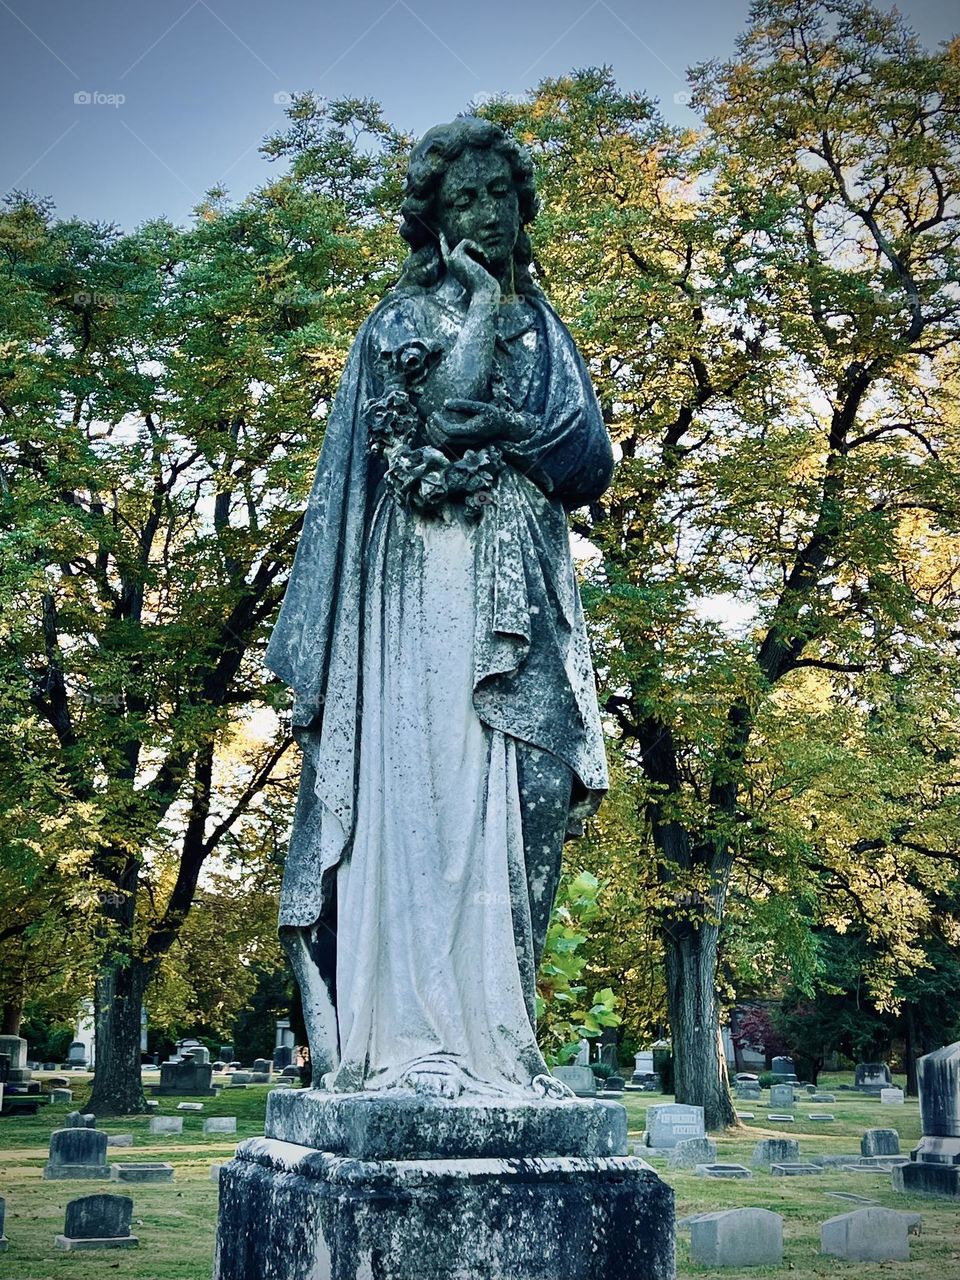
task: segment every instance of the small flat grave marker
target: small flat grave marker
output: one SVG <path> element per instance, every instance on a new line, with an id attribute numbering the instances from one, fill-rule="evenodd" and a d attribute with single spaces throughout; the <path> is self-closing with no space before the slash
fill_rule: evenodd
<path id="1" fill-rule="evenodd" d="M 172 1182 L 174 1178 L 174 1168 L 171 1164 L 164 1162 L 124 1162 L 113 1165 L 113 1174 L 114 1180 L 122 1182 Z"/>
<path id="2" fill-rule="evenodd" d="M 222 1116 L 220 1117 L 210 1117 L 204 1120 L 203 1125 L 203 1132 L 206 1134 L 211 1133 L 236 1134 L 237 1130 L 237 1117 L 233 1116 Z"/>
<path id="3" fill-rule="evenodd" d="M 752 1178 L 752 1172 L 744 1166 L 732 1163 L 704 1163 L 696 1166 L 696 1172 L 698 1176 L 712 1178 L 726 1178 L 733 1179 Z"/>
<path id="4" fill-rule="evenodd" d="M 812 1122 L 835 1122 L 835 1115 L 828 1113 L 808 1113 L 808 1119 Z"/>
<path id="5" fill-rule="evenodd" d="M 756 1118 L 753 1112 L 738 1111 L 737 1116 L 739 1120 L 753 1120 Z"/>
<path id="6" fill-rule="evenodd" d="M 795 1123 L 795 1117 L 791 1115 L 779 1113 L 768 1113 L 766 1120 L 777 1123 Z"/>
<path id="7" fill-rule="evenodd" d="M 823 1167 L 809 1162 L 785 1162 L 781 1163 L 772 1163 L 769 1170 L 773 1176 L 794 1176 L 817 1175 L 823 1174 Z"/>
<path id="8" fill-rule="evenodd" d="M 181 1102 L 177 1104 L 177 1110 L 183 1112 L 202 1112 L 204 1108 L 204 1104 L 195 1102 Z"/>

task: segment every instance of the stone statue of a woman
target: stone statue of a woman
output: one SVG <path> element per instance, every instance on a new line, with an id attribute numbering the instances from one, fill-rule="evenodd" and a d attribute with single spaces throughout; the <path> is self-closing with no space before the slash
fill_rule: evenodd
<path id="1" fill-rule="evenodd" d="M 563 841 L 596 806 L 607 782 L 593 676 L 564 512 L 598 498 L 611 480 L 612 450 L 588 375 L 569 334 L 530 275 L 531 249 L 524 228 L 536 213 L 532 167 L 521 147 L 490 122 L 466 116 L 428 132 L 411 154 L 401 232 L 411 249 L 401 280 L 362 326 L 331 410 L 297 557 L 266 661 L 295 690 L 295 725 L 303 753 L 303 774 L 281 900 L 281 933 L 301 987 L 316 1086 L 337 1092 L 402 1089 L 449 1098 L 470 1094 L 528 1097 L 550 1086 L 535 1036 L 535 977 L 559 876 Z"/>

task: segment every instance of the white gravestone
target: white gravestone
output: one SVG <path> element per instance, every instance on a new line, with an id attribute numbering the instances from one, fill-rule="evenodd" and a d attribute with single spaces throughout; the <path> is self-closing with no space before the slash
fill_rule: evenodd
<path id="1" fill-rule="evenodd" d="M 703 1107 L 681 1104 L 666 1104 L 647 1108 L 646 1114 L 647 1142 L 650 1147 L 669 1149 L 676 1147 L 679 1143 L 688 1139 L 706 1137 Z"/>

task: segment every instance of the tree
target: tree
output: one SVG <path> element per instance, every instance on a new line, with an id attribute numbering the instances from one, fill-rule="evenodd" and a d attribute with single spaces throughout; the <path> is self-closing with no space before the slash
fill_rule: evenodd
<path id="1" fill-rule="evenodd" d="M 692 84 L 707 127 L 698 139 L 664 127 L 647 102 L 619 92 L 608 73 L 590 72 L 542 85 L 530 104 L 496 103 L 492 109 L 531 143 L 540 159 L 546 212 L 536 244 L 537 262 L 587 353 L 622 457 L 612 495 L 579 526 L 599 552 L 590 592 L 608 713 L 614 718 L 655 845 L 678 1099 L 703 1104 L 710 1128 L 734 1120 L 720 1049 L 718 973 L 722 927 L 731 890 L 763 873 L 781 852 L 751 793 L 766 768 L 764 735 L 777 737 L 809 671 L 822 675 L 832 705 L 849 708 L 877 696 L 877 722 L 906 724 L 925 669 L 956 690 L 956 598 L 947 584 L 957 562 L 956 403 L 948 374 L 957 352 L 957 221 L 946 196 L 957 183 L 958 66 L 955 46 L 931 55 L 921 50 L 897 18 L 847 0 L 813 3 L 757 2 L 734 60 L 696 68 Z M 921 569 L 934 544 L 945 572 L 933 595 Z M 846 845 L 846 858 L 863 864 L 863 828 Z M 824 876 L 843 877 L 839 855 Z M 941 832 L 928 857 L 947 849 Z M 735 602 L 740 620 L 720 622 Z"/>
<path id="2" fill-rule="evenodd" d="M 64 805 L 85 813 L 94 836 L 81 876 L 98 886 L 97 1068 L 91 1105 L 102 1113 L 142 1110 L 139 1064 L 140 1006 L 148 983 L 179 936 L 206 864 L 237 836 L 289 745 L 289 734 L 273 713 L 286 695 L 267 680 L 257 657 L 281 594 L 300 525 L 302 501 L 349 336 L 362 318 L 363 235 L 350 233 L 351 212 L 329 197 L 281 182 L 230 209 L 222 191 L 213 192 L 188 232 L 154 222 L 127 236 L 97 224 L 55 223 L 43 203 L 15 198 L 0 226 L 5 299 L 18 309 L 0 380 L 3 421 L 3 531 L 6 544 L 4 597 L 11 610 L 3 639 L 4 679 L 21 720 L 32 717 L 64 788 Z M 268 725 L 227 764 L 227 751 L 258 709 Z"/>

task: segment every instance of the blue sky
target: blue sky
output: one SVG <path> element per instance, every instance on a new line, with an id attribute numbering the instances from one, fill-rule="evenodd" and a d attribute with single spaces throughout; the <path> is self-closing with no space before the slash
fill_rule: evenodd
<path id="1" fill-rule="evenodd" d="M 622 85 L 658 97 L 669 119 L 693 122 L 682 100 L 686 67 L 703 59 L 727 56 L 746 19 L 748 0 L 657 0 L 492 0 L 456 5 L 434 0 L 357 0 L 351 5 L 303 0 L 83 0 L 0 0 L 0 98 L 6 123 L 0 144 L 0 192 L 17 187 L 53 197 L 60 215 L 115 221 L 128 228 L 159 214 L 184 222 L 207 189 L 221 181 L 238 197 L 269 178 L 272 168 L 257 152 L 262 139 L 284 122 L 282 95 L 308 88 L 331 98 L 343 95 L 379 98 L 392 122 L 416 134 L 454 115 L 479 94 L 526 91 L 542 79 L 580 67 L 610 63 Z M 943 0 L 905 0 L 900 10 L 929 47 L 960 29 L 956 6 Z"/>

